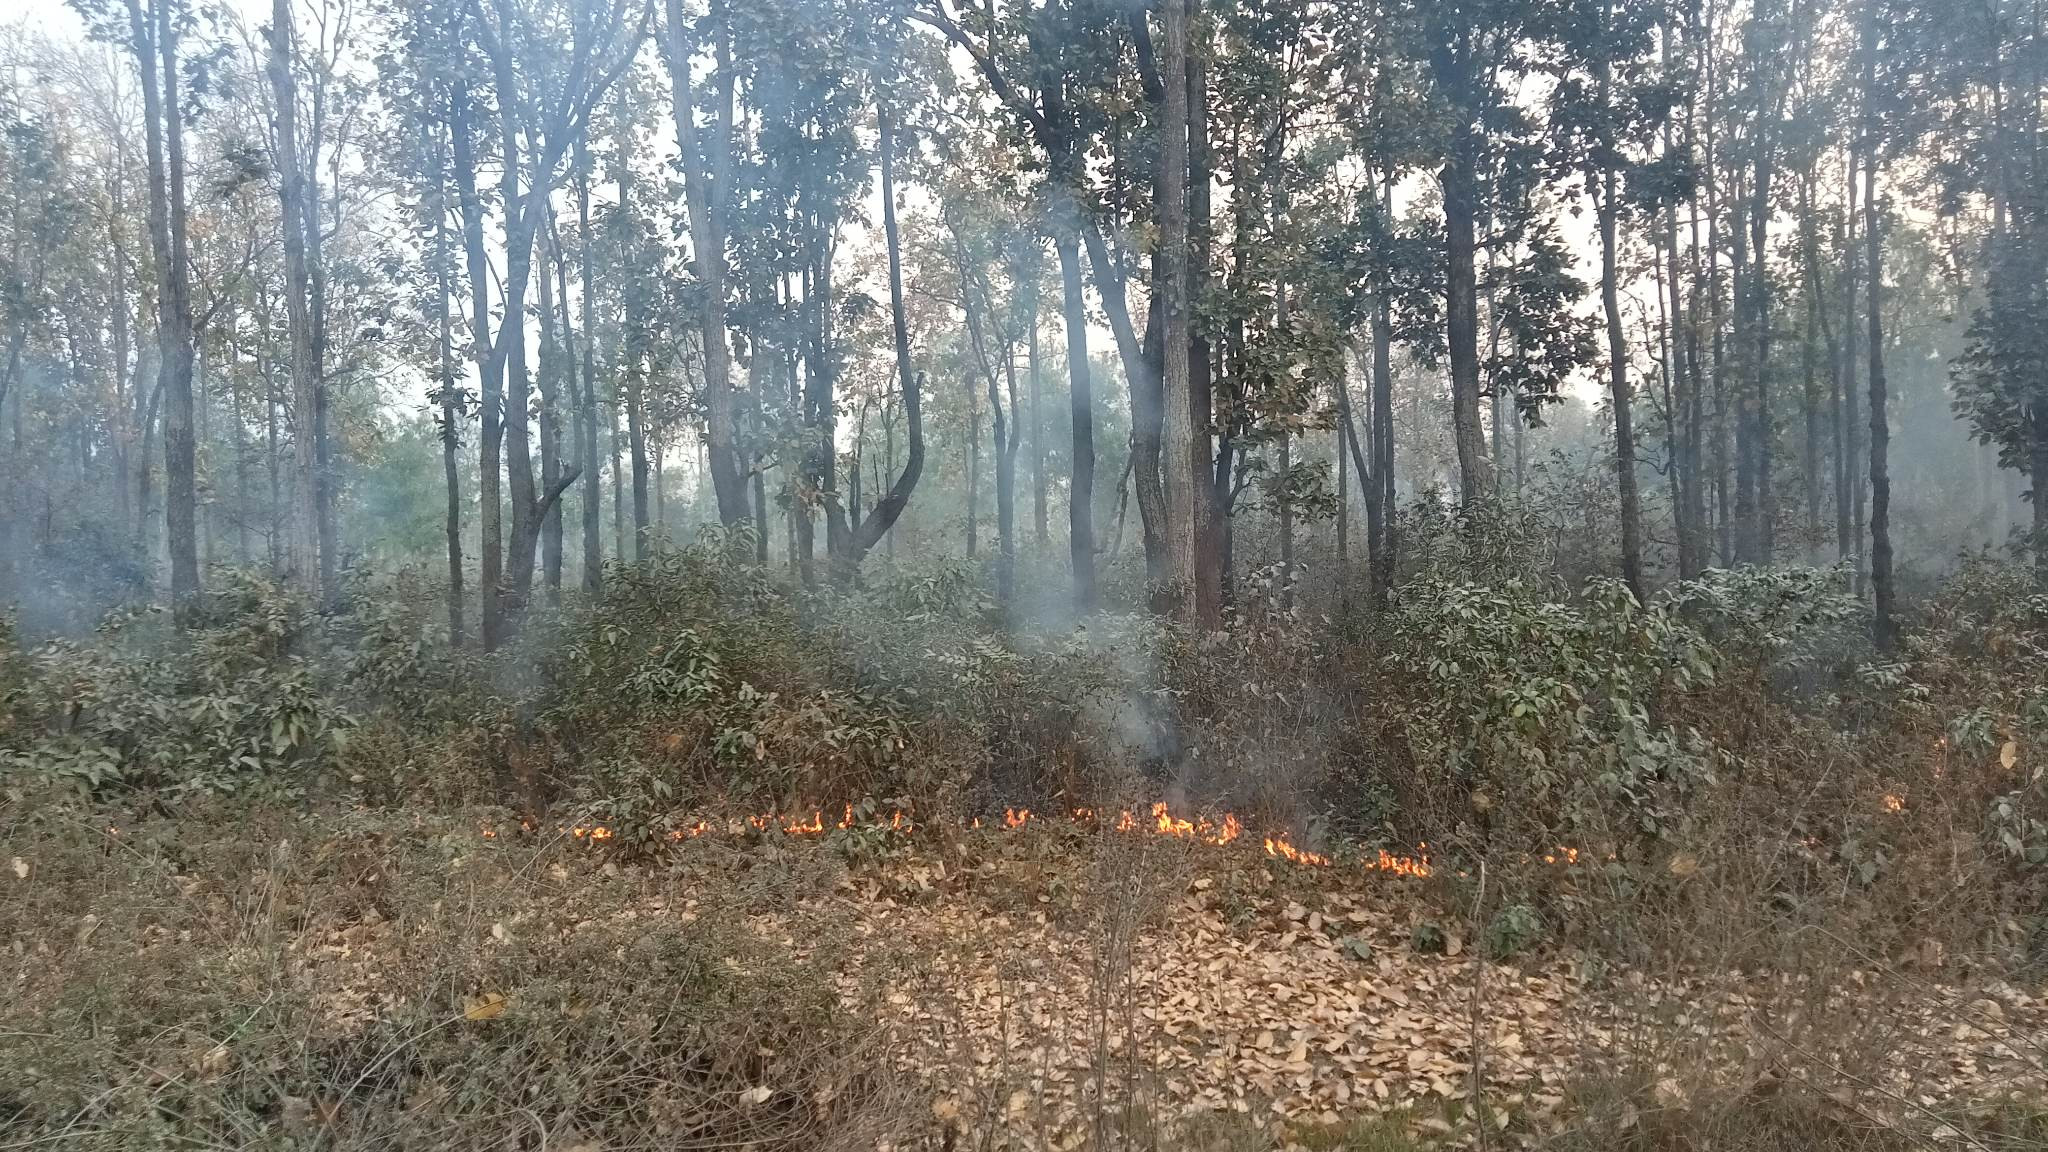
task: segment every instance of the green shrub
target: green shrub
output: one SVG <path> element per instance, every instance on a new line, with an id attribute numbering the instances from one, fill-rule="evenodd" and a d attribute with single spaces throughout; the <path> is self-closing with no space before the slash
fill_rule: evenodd
<path id="1" fill-rule="evenodd" d="M 106 620 L 94 641 L 51 640 L 19 656 L 9 701 L 9 723 L 0 737 L 0 770 L 11 783 L 57 784 L 94 798 L 139 788 L 171 793 L 228 793 L 259 785 L 301 790 L 311 769 L 336 747 L 355 720 L 320 688 L 312 663 L 298 651 L 311 637 L 305 606 L 279 585 L 247 577 L 231 580 L 196 605 L 188 628 L 172 629 L 166 613 L 147 609 L 118 613 Z"/>

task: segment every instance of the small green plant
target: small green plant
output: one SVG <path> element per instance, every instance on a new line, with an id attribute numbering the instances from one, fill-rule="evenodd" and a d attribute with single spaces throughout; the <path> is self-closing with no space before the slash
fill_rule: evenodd
<path id="1" fill-rule="evenodd" d="M 1447 951 L 1450 937 L 1443 925 L 1435 919 L 1424 919 L 1413 927 L 1411 935 L 1411 946 L 1416 952 L 1427 954 L 1441 954 Z"/>
<path id="2" fill-rule="evenodd" d="M 1488 955 L 1498 959 L 1510 957 L 1523 951 L 1542 937 L 1543 930 L 1542 920 L 1536 909 L 1528 903 L 1518 902 L 1503 906 L 1488 925 L 1483 936 Z"/>

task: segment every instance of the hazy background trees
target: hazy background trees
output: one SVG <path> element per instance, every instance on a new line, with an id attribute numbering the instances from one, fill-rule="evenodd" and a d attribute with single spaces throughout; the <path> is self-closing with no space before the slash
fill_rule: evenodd
<path id="1" fill-rule="evenodd" d="M 432 565 L 447 583 L 450 630 L 496 646 L 528 609 L 711 525 L 807 583 L 856 580 L 867 564 L 967 560 L 1012 620 L 1060 621 L 1110 602 L 1216 626 L 1256 571 L 1348 611 L 1397 588 L 1402 508 L 1512 501 L 1545 518 L 1579 570 L 1620 573 L 1638 593 L 1713 565 L 1842 562 L 1875 597 L 1881 644 L 1901 597 L 1971 547 L 2030 547 L 2045 582 L 2043 505 L 2022 498 L 2048 460 L 2048 212 L 2042 204 L 2042 11 L 2032 0 L 1995 0 L 1960 13 L 1924 0 L 1379 0 L 1364 4 L 1057 1 L 993 9 L 943 1 L 279 0 L 269 6 L 86 0 L 12 24 L 0 40 L 0 355 L 7 596 L 41 627 L 75 627 L 120 599 L 190 597 L 216 565 L 267 567 L 336 603 L 354 570 Z"/>

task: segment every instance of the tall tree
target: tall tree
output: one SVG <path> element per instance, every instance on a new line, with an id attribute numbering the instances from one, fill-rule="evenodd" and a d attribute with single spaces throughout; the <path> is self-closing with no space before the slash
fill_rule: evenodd
<path id="1" fill-rule="evenodd" d="M 193 386 L 194 336 L 187 212 L 183 106 L 179 93 L 178 17 L 173 13 L 174 0 L 157 0 L 145 11 L 140 0 L 127 0 L 132 50 L 138 63 L 143 97 L 149 188 L 149 224 L 157 283 L 159 390 L 163 398 L 166 489 L 165 512 L 173 603 L 183 607 L 200 592 L 196 527 L 196 449 L 193 424 Z"/>
<path id="2" fill-rule="evenodd" d="M 730 527 L 748 517 L 746 489 L 735 445 L 737 418 L 731 379 L 731 356 L 726 327 L 726 290 L 725 217 L 730 194 L 735 72 L 731 55 L 731 29 L 725 0 L 710 0 L 714 64 L 712 117 L 707 140 L 699 135 L 692 71 L 693 50 L 687 36 L 683 0 L 667 0 L 667 36 L 664 42 L 672 81 L 673 111 L 680 152 L 693 263 L 699 282 L 699 332 L 703 354 L 704 396 L 709 467 L 721 522 Z"/>

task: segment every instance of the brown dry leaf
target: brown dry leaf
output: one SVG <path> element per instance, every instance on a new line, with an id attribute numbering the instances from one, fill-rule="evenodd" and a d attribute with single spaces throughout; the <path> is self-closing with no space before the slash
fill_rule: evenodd
<path id="1" fill-rule="evenodd" d="M 495 1019 L 504 1013 L 509 1004 L 508 999 L 502 994 L 495 992 L 487 992 L 477 996 L 464 999 L 464 1017 L 471 1021 L 486 1021 Z"/>
<path id="2" fill-rule="evenodd" d="M 774 1091 L 767 1085 L 758 1085 L 743 1092 L 741 1097 L 743 1102 L 750 1106 L 762 1104 L 772 1097 Z"/>
<path id="3" fill-rule="evenodd" d="M 1671 875 L 1682 878 L 1694 875 L 1699 869 L 1699 862 L 1697 857 L 1689 852 L 1679 852 L 1672 857 L 1668 865 L 1668 870 Z"/>
<path id="4" fill-rule="evenodd" d="M 1999 761 L 2002 768 L 2009 771 L 2013 769 L 2017 763 L 2018 751 L 2016 741 L 2008 740 L 2003 743 L 1999 755 Z"/>

